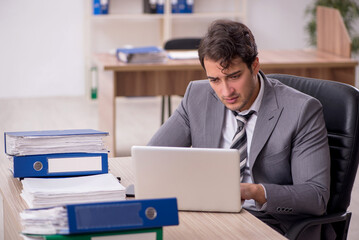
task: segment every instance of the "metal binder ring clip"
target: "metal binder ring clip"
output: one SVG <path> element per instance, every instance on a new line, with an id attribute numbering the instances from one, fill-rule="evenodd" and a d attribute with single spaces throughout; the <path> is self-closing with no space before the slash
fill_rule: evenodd
<path id="1" fill-rule="evenodd" d="M 148 219 L 152 220 L 156 218 L 157 217 L 157 213 L 156 209 L 152 207 L 149 207 L 145 210 L 145 214 Z"/>
<path id="2" fill-rule="evenodd" d="M 38 171 L 42 170 L 43 166 L 43 164 L 39 161 L 37 161 L 33 164 L 33 168 L 37 171 Z"/>

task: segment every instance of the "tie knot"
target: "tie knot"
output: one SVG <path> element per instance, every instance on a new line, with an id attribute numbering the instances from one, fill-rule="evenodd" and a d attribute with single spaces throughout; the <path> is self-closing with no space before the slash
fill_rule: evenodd
<path id="1" fill-rule="evenodd" d="M 253 114 L 256 111 L 251 110 L 250 112 L 244 115 L 240 115 L 236 112 L 234 112 L 235 116 L 237 120 L 238 121 L 240 121 L 244 124 L 248 123 L 247 122 Z"/>

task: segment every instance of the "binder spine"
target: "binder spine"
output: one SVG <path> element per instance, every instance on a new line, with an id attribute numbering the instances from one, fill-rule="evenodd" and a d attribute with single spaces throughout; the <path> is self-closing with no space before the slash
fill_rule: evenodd
<path id="1" fill-rule="evenodd" d="M 108 173 L 108 153 L 65 153 L 63 154 L 30 155 L 24 156 L 13 156 L 13 169 L 15 178 L 36 177 L 51 177 L 72 176 L 76 176 L 97 174 Z"/>
<path id="2" fill-rule="evenodd" d="M 7 143 L 6 138 L 6 134 L 4 131 L 4 144 L 5 152 L 4 150 L 5 154 L 9 154 L 7 152 L 7 148 L 6 145 L 7 147 L 6 141 Z"/>
<path id="3" fill-rule="evenodd" d="M 109 0 L 93 0 L 93 14 L 95 15 L 108 14 L 109 10 Z"/>
<path id="4" fill-rule="evenodd" d="M 164 14 L 164 8 L 165 0 L 157 0 L 156 9 L 157 14 Z"/>
<path id="5" fill-rule="evenodd" d="M 67 206 L 69 229 L 70 234 L 77 233 L 84 233 L 110 231 L 123 230 L 143 229 L 150 228 L 160 227 L 179 224 L 177 202 L 176 198 L 165 198 L 161 199 L 153 199 L 131 200 L 116 202 L 108 202 L 87 204 L 69 205 Z"/>

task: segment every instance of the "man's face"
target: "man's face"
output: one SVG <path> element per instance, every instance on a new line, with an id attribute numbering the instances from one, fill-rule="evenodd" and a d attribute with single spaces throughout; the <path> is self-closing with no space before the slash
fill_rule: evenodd
<path id="1" fill-rule="evenodd" d="M 258 58 L 254 61 L 250 70 L 247 66 L 240 58 L 235 58 L 227 69 L 223 69 L 218 62 L 213 61 L 209 59 L 204 59 L 204 64 L 209 81 L 211 86 L 224 105 L 229 109 L 233 111 L 242 111 L 248 109 L 252 104 L 258 95 L 260 87 L 259 80 L 257 76 L 259 69 L 259 63 Z"/>

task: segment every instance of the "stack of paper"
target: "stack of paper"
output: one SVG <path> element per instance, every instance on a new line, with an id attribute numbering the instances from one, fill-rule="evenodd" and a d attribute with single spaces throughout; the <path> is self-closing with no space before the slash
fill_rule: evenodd
<path id="1" fill-rule="evenodd" d="M 102 174 L 78 177 L 58 178 L 26 178 L 22 180 L 23 188 L 21 196 L 30 208 L 38 208 L 62 205 L 68 204 L 100 202 L 125 200 L 125 187 L 119 183 L 117 178 L 108 173 L 109 174 Z"/>
<path id="2" fill-rule="evenodd" d="M 25 229 L 22 233 L 39 234 L 55 234 L 60 233 L 58 234 L 68 233 L 67 211 L 65 206 L 58 206 L 58 207 L 39 209 L 27 209 L 20 213 L 21 222 Z"/>
<path id="3" fill-rule="evenodd" d="M 5 132 L 5 150 L 6 154 L 15 156 L 34 155 L 42 154 L 63 153 L 82 152 L 91 153 L 95 152 L 97 153 L 101 152 L 106 153 L 107 151 L 103 139 L 109 133 L 90 129 L 76 129 L 74 130 L 61 130 L 39 131 L 13 132 Z"/>
<path id="4" fill-rule="evenodd" d="M 165 62 L 167 59 L 167 53 L 162 49 L 155 46 L 148 46 L 150 47 L 145 47 L 125 48 L 121 48 L 117 49 L 116 53 L 118 60 L 128 63 L 154 63 Z"/>

